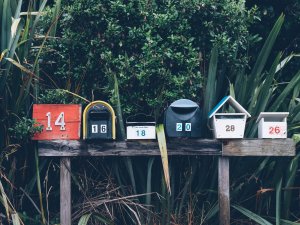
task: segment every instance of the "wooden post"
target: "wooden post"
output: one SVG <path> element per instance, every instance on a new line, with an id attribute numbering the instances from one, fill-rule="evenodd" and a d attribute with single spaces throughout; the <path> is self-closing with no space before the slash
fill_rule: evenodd
<path id="1" fill-rule="evenodd" d="M 60 224 L 63 225 L 71 225 L 71 172 L 70 174 L 71 168 L 71 162 L 70 157 L 61 157 L 60 160 Z"/>
<path id="2" fill-rule="evenodd" d="M 219 157 L 218 162 L 218 190 L 219 210 L 219 224 L 222 225 L 230 225 L 230 205 L 229 184 L 229 158 L 227 157 Z"/>

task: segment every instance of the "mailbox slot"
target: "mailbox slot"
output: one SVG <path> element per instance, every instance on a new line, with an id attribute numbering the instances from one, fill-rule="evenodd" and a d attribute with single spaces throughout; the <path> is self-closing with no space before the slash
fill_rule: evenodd
<path id="1" fill-rule="evenodd" d="M 107 110 L 99 111 L 95 111 L 91 110 L 89 113 L 89 118 L 92 120 L 109 120 L 110 114 Z"/>

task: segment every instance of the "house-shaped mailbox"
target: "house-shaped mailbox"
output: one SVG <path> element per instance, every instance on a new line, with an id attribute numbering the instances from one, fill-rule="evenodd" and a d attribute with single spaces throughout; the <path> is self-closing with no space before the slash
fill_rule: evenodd
<path id="1" fill-rule="evenodd" d="M 289 114 L 289 112 L 261 112 L 256 122 L 258 123 L 258 138 L 287 138 L 287 117 Z"/>
<path id="2" fill-rule="evenodd" d="M 127 140 L 150 139 L 156 139 L 156 128 L 155 130 L 156 123 L 153 117 L 145 115 L 146 114 L 136 114 L 138 115 L 131 116 L 127 118 L 126 124 L 126 128 Z"/>
<path id="3" fill-rule="evenodd" d="M 218 139 L 234 139 L 243 138 L 244 136 L 245 126 L 247 118 L 251 117 L 251 116 L 234 98 L 230 96 L 226 96 L 210 111 L 208 116 L 212 124 L 214 137 Z M 224 105 L 226 103 L 228 103 L 235 111 L 235 113 L 218 113 Z"/>
<path id="4" fill-rule="evenodd" d="M 116 139 L 116 127 L 115 122 L 116 118 L 115 113 L 112 107 L 107 103 L 103 101 L 94 101 L 87 105 L 83 113 L 83 139 Z"/>

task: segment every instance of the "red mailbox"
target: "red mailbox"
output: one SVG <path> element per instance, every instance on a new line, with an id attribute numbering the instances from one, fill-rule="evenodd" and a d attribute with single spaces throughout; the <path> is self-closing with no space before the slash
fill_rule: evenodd
<path id="1" fill-rule="evenodd" d="M 39 124 L 43 125 L 43 131 L 35 135 L 32 139 L 35 140 L 52 140 L 56 139 L 57 140 L 61 139 L 66 140 L 76 140 L 80 139 L 81 121 L 81 105 L 73 104 L 33 104 L 33 117 Z"/>

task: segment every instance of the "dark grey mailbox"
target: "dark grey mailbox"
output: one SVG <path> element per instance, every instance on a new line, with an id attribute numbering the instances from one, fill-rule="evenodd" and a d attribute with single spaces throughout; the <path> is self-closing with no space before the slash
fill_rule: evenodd
<path id="1" fill-rule="evenodd" d="M 174 102 L 169 106 L 165 112 L 164 123 L 166 133 L 168 137 L 189 137 L 196 138 L 201 137 L 201 130 L 200 126 L 201 122 L 201 113 L 200 108 L 197 103 L 187 99 L 181 99 Z"/>
<path id="2" fill-rule="evenodd" d="M 85 109 L 83 115 L 83 139 L 114 139 L 116 138 L 115 119 L 115 114 L 113 109 L 108 103 L 101 101 L 97 101 L 90 103 Z"/>

